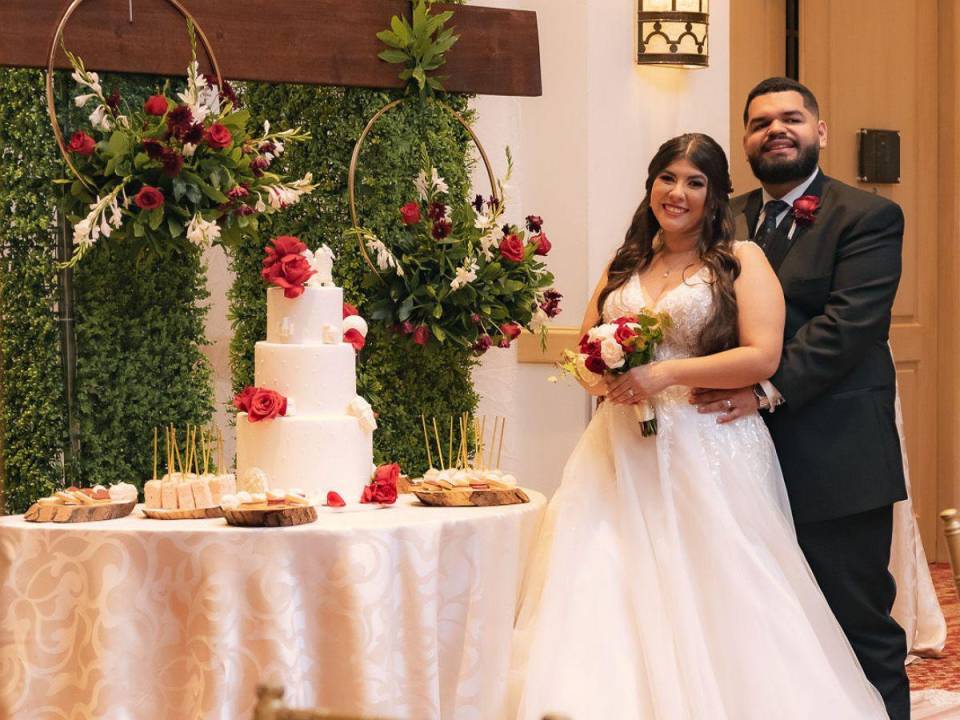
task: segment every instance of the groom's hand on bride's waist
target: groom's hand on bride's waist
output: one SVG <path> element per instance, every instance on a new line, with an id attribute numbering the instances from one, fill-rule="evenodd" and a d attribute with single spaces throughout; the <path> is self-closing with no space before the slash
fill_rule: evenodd
<path id="1" fill-rule="evenodd" d="M 689 402 L 697 407 L 699 413 L 719 413 L 716 420 L 721 425 L 758 411 L 759 402 L 754 390 L 754 386 L 737 389 L 724 389 L 692 388 L 689 394 Z"/>

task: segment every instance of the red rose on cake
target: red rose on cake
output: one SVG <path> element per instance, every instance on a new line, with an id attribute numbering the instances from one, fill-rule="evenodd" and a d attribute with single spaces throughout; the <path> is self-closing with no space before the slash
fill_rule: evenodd
<path id="1" fill-rule="evenodd" d="M 370 484 L 365 487 L 361 499 L 361 503 L 369 503 L 392 504 L 396 501 L 398 495 L 397 484 L 400 474 L 400 466 L 395 463 L 379 466 L 376 470 Z"/>
<path id="2" fill-rule="evenodd" d="M 298 298 L 303 292 L 307 280 L 315 274 L 307 258 L 302 253 L 308 249 L 298 238 L 290 236 L 280 236 L 271 240 L 272 246 L 268 245 L 266 249 L 266 256 L 262 262 L 262 277 L 268 282 L 284 289 L 284 296 L 290 299 Z"/>
<path id="3" fill-rule="evenodd" d="M 234 398 L 233 404 L 239 410 L 247 413 L 250 422 L 273 419 L 279 416 L 285 416 L 287 411 L 287 398 L 272 390 L 248 386 Z"/>

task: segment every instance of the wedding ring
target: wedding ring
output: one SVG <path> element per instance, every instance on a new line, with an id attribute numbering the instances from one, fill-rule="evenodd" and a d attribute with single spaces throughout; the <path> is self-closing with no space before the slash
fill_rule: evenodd
<path id="1" fill-rule="evenodd" d="M 728 398 L 726 401 L 726 408 L 728 412 L 733 410 L 733 405 L 732 401 Z"/>

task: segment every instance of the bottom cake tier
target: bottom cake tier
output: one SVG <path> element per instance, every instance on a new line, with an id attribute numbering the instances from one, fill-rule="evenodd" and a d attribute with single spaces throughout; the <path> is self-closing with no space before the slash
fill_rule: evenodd
<path id="1" fill-rule="evenodd" d="M 350 416 L 303 416 L 283 417 L 252 423 L 245 412 L 237 414 L 237 479 L 239 484 L 250 467 L 260 468 L 266 475 L 268 487 L 288 489 L 299 488 L 311 496 L 319 496 L 322 503 L 328 491 L 335 491 L 348 503 L 359 502 L 365 485 L 369 483 L 371 477 L 373 452 L 371 432 L 364 429 L 357 418 Z"/>

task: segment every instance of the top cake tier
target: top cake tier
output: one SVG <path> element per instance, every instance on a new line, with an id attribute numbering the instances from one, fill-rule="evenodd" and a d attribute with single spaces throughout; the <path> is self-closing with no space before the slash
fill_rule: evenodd
<path id="1" fill-rule="evenodd" d="M 267 342 L 281 344 L 329 344 L 340 343 L 342 339 L 343 293 L 340 287 L 311 287 L 307 286 L 301 296 L 293 299 L 285 298 L 283 288 L 272 287 L 267 290 Z"/>

